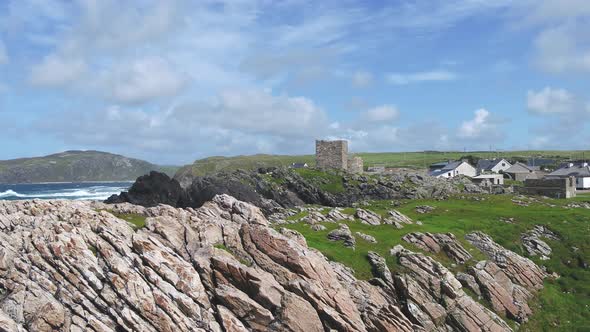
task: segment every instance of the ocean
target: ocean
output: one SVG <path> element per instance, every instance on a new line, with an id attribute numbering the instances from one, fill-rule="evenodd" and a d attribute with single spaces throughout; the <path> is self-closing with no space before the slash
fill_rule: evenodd
<path id="1" fill-rule="evenodd" d="M 88 182 L 83 183 L 53 183 L 31 184 L 0 184 L 0 200 L 17 200 L 40 199 L 58 199 L 81 200 L 104 200 L 114 194 L 118 194 L 122 191 L 126 191 L 131 186 L 133 182 L 102 182 L 98 183 Z"/>

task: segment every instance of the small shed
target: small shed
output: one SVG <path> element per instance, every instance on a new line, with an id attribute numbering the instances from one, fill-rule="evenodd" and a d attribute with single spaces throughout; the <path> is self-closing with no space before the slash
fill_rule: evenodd
<path id="1" fill-rule="evenodd" d="M 498 174 L 492 173 L 494 174 L 481 174 L 472 178 L 473 182 L 478 184 L 487 185 L 485 186 L 498 185 L 503 185 L 504 183 L 504 178 L 502 174 Z"/>
<path id="2" fill-rule="evenodd" d="M 292 163 L 290 167 L 290 168 L 299 169 L 303 168 L 307 168 L 310 166 L 306 163 Z"/>

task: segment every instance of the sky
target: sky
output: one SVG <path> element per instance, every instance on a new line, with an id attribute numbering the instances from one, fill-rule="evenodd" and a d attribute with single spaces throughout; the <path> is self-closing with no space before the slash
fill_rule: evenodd
<path id="1" fill-rule="evenodd" d="M 314 1 L 292 0 L 163 1 L 155 0 L 0 0 L 0 159 L 35 156 L 76 149 L 109 151 L 162 164 L 184 164 L 203 157 L 262 153 L 283 154 L 313 154 L 315 139 L 347 139 L 352 152 L 382 152 L 438 150 L 588 149 L 590 114 L 590 0 L 470 0 Z"/>

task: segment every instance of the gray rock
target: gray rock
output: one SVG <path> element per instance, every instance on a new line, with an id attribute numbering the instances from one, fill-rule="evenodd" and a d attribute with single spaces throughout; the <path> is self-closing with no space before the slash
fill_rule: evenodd
<path id="1" fill-rule="evenodd" d="M 344 241 L 344 245 L 348 247 L 354 247 L 356 242 L 355 238 L 352 234 L 349 228 L 346 224 L 339 224 L 339 228 L 332 231 L 328 233 L 327 238 L 332 241 Z"/>
<path id="2" fill-rule="evenodd" d="M 364 240 L 371 243 L 377 243 L 377 241 L 374 237 L 360 232 L 356 232 L 355 234 Z"/>
<path id="3" fill-rule="evenodd" d="M 366 210 L 362 209 L 358 208 L 360 209 L 357 209 L 355 215 L 361 222 L 362 223 L 375 226 L 376 225 L 380 225 L 381 223 L 381 217 L 377 214 L 371 211 Z"/>

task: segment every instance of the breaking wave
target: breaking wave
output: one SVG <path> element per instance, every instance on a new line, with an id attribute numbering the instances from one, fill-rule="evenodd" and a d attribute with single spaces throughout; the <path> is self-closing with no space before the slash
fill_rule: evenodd
<path id="1" fill-rule="evenodd" d="M 126 190 L 129 188 L 119 186 L 115 187 L 111 186 L 104 186 L 94 186 L 86 188 L 70 188 L 46 190 L 42 190 L 24 193 L 10 189 L 0 192 L 0 199 L 7 199 L 11 200 L 16 199 L 62 199 L 85 200 L 104 200 L 114 194 L 118 194 L 122 191 Z"/>

